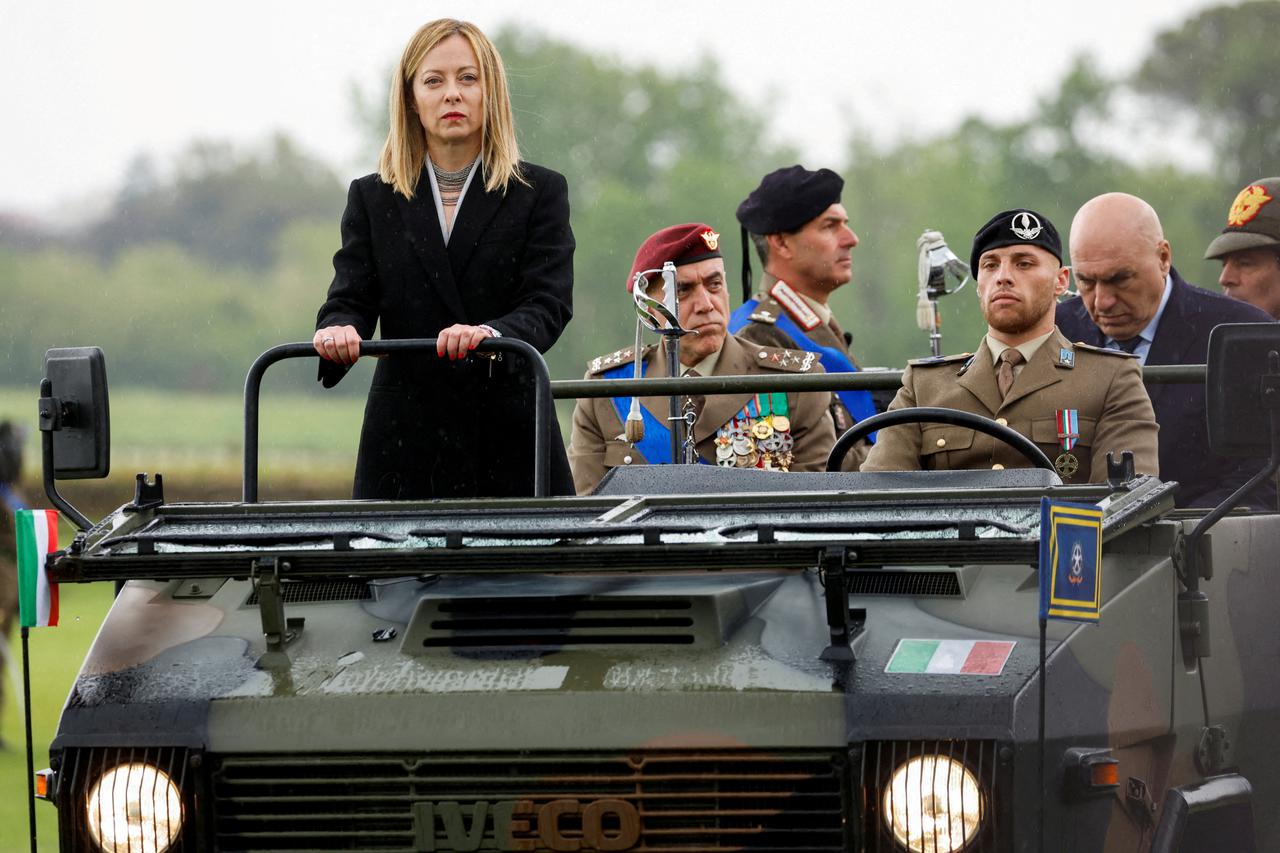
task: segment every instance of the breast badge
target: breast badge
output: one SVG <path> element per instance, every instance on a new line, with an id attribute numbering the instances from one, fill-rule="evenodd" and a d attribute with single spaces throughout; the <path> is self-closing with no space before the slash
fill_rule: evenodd
<path id="1" fill-rule="evenodd" d="M 714 440 L 716 463 L 722 467 L 759 468 L 769 470 L 788 471 L 793 461 L 794 438 L 791 433 L 786 395 L 781 393 L 756 396 L 727 424 L 720 428 Z"/>
<path id="2" fill-rule="evenodd" d="M 1078 410 L 1072 409 L 1056 410 L 1057 433 L 1062 451 L 1057 457 L 1054 462 L 1055 469 L 1060 476 L 1065 479 L 1072 477 L 1079 469 L 1079 461 L 1072 451 L 1079 437 Z"/>

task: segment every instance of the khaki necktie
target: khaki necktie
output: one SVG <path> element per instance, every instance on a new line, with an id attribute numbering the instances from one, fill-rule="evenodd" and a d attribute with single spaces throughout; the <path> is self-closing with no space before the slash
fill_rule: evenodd
<path id="1" fill-rule="evenodd" d="M 1002 398 L 1006 397 L 1014 381 L 1014 367 L 1024 362 L 1025 358 L 1018 349 L 1011 347 L 1002 352 L 997 377 L 998 387 Z"/>

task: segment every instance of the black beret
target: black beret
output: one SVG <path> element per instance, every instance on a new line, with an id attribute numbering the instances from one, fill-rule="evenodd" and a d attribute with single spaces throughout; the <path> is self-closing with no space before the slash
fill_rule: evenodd
<path id="1" fill-rule="evenodd" d="M 979 260 L 983 253 L 992 249 L 1015 245 L 1033 245 L 1047 250 L 1062 263 L 1062 248 L 1058 231 L 1048 218 L 1029 209 L 1019 208 L 998 213 L 979 229 L 973 241 L 970 262 L 971 272 L 976 281 Z"/>
<path id="2" fill-rule="evenodd" d="M 773 171 L 765 176 L 758 187 L 737 207 L 736 217 L 748 232 L 759 235 L 796 231 L 841 199 L 844 181 L 837 173 L 825 168 L 813 172 L 797 165 Z"/>

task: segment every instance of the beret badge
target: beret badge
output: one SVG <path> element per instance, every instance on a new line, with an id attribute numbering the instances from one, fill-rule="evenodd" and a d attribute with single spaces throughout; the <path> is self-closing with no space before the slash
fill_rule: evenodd
<path id="1" fill-rule="evenodd" d="M 1231 207 L 1228 214 L 1228 227 L 1234 227 L 1243 226 L 1255 218 L 1266 204 L 1274 199 L 1268 195 L 1264 186 L 1254 184 L 1245 188 L 1238 194 Z"/>
<path id="2" fill-rule="evenodd" d="M 1034 240 L 1043 231 L 1043 226 L 1038 218 L 1033 214 L 1024 210 L 1013 218 L 1010 225 L 1011 231 L 1017 236 L 1025 240 Z"/>

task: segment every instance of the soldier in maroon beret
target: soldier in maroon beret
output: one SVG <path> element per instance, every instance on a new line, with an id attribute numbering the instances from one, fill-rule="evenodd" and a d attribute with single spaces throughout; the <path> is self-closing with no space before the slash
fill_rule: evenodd
<path id="1" fill-rule="evenodd" d="M 632 290 L 640 273 L 648 299 L 660 301 L 666 296 L 659 271 L 665 262 L 674 263 L 679 325 L 690 332 L 681 338 L 679 352 L 682 376 L 816 373 L 824 370 L 813 353 L 755 344 L 727 333 L 730 300 L 718 233 L 707 224 L 691 223 L 664 228 L 645 240 L 636 255 L 626 287 Z M 821 470 L 835 438 L 826 392 L 717 395 L 685 402 L 696 413 L 692 433 L 700 463 L 729 467 L 754 467 L 780 470 Z M 590 492 L 609 470 L 622 465 L 672 463 L 667 397 L 644 397 L 635 402 L 630 398 L 580 399 L 575 409 L 569 456 L 576 489 L 581 494 Z M 642 348 L 638 356 L 634 345 L 591 360 L 587 378 L 668 377 L 664 343 Z M 644 427 L 628 441 L 628 415 Z"/>

